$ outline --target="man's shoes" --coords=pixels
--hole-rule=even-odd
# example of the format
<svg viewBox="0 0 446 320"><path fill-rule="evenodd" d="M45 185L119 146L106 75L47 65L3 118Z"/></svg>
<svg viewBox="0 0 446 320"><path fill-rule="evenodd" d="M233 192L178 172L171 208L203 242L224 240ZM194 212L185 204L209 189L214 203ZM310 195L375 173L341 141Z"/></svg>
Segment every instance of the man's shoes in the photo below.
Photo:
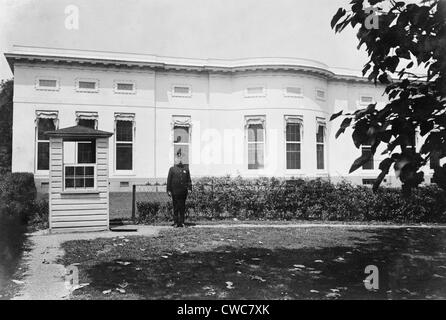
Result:
<svg viewBox="0 0 446 320"><path fill-rule="evenodd" d="M177 226L177 223L174 223L170 226L174 227Z"/></svg>
<svg viewBox="0 0 446 320"><path fill-rule="evenodd" d="M182 224L180 224L177 226L182 228L186 226L185 225L181 223Z"/></svg>

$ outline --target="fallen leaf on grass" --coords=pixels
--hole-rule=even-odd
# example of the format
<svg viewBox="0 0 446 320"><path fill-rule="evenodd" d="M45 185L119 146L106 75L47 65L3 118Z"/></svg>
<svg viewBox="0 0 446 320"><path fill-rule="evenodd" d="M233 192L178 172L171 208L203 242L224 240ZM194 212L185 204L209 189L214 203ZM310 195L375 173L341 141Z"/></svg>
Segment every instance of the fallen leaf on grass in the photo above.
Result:
<svg viewBox="0 0 446 320"><path fill-rule="evenodd" d="M167 255L163 255L160 257L167 259L169 257Z"/></svg>
<svg viewBox="0 0 446 320"><path fill-rule="evenodd" d="M251 276L251 278L250 276L251 280L257 280L261 282L266 282L266 280L259 276Z"/></svg>
<svg viewBox="0 0 446 320"><path fill-rule="evenodd" d="M311 273L309 274L319 274L323 272L318 270L314 270L309 272Z"/></svg>
<svg viewBox="0 0 446 320"><path fill-rule="evenodd" d="M234 289L233 282L229 281L227 281L226 284L226 288L229 289Z"/></svg>
<svg viewBox="0 0 446 320"><path fill-rule="evenodd" d="M296 268L301 268L299 269L303 268L306 268L305 265L296 264L292 265Z"/></svg>
<svg viewBox="0 0 446 320"><path fill-rule="evenodd" d="M242 272L240 271L235 272L238 274L242 274Z"/></svg>
<svg viewBox="0 0 446 320"><path fill-rule="evenodd" d="M438 278L444 278L446 277L441 275L435 274L433 274L433 277Z"/></svg>
<svg viewBox="0 0 446 320"><path fill-rule="evenodd" d="M116 288L115 290L123 294L124 293L126 292L124 289L120 288Z"/></svg>
<svg viewBox="0 0 446 320"><path fill-rule="evenodd" d="M344 258L340 257L337 258L332 261L339 262L343 262L346 260Z"/></svg>
<svg viewBox="0 0 446 320"><path fill-rule="evenodd" d="M91 283L84 283L76 285L72 288L72 292L73 291L80 289L89 285Z"/></svg>
<svg viewBox="0 0 446 320"><path fill-rule="evenodd" d="M251 260L256 261L261 261L261 259L259 258L251 258Z"/></svg>
<svg viewBox="0 0 446 320"><path fill-rule="evenodd" d="M118 264L126 266L131 264L131 262L123 261L117 261Z"/></svg>
<svg viewBox="0 0 446 320"><path fill-rule="evenodd" d="M235 263L235 264L240 265L244 262L243 258L242 260L237 260Z"/></svg>
<svg viewBox="0 0 446 320"><path fill-rule="evenodd" d="M14 283L17 284L24 284L25 282L24 281L16 280L12 279L14 280L10 280Z"/></svg>
<svg viewBox="0 0 446 320"><path fill-rule="evenodd" d="M313 262L318 263L323 263L323 260L316 260Z"/></svg>
<svg viewBox="0 0 446 320"><path fill-rule="evenodd" d="M101 292L104 294L110 294L112 290L110 289L109 290L105 290Z"/></svg>
<svg viewBox="0 0 446 320"><path fill-rule="evenodd" d="M341 295L340 294L335 292L333 292L326 294L326 297L329 298L337 298Z"/></svg>
<svg viewBox="0 0 446 320"><path fill-rule="evenodd" d="M319 291L317 290L313 290L313 289L309 291L312 293L319 293Z"/></svg>

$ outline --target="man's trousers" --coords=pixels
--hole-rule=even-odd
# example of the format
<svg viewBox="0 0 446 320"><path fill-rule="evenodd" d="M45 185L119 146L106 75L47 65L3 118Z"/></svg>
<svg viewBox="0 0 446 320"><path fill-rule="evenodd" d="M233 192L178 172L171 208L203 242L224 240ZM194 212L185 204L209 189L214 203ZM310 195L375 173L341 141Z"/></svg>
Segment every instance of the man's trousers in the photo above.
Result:
<svg viewBox="0 0 446 320"><path fill-rule="evenodd" d="M187 196L187 192L182 194L172 194L174 219L173 219L175 224L178 225L184 224L185 216L186 205L185 204Z"/></svg>

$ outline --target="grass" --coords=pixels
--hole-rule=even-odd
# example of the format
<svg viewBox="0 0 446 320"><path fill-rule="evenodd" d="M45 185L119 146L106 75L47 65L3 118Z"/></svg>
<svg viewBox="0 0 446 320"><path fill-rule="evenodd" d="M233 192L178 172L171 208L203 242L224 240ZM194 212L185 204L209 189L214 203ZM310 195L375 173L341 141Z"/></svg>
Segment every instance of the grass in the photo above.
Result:
<svg viewBox="0 0 446 320"><path fill-rule="evenodd" d="M311 228L208 228L167 229L155 237L136 237L72 241L64 243L65 256L61 259L63 264L79 263L80 282L90 284L75 291L72 298L77 299L388 299L446 299L446 253L445 249L446 231L433 229L375 229L359 230L339 228L318 227ZM364 267L372 264L379 268L380 288L374 292L364 289Z"/></svg>

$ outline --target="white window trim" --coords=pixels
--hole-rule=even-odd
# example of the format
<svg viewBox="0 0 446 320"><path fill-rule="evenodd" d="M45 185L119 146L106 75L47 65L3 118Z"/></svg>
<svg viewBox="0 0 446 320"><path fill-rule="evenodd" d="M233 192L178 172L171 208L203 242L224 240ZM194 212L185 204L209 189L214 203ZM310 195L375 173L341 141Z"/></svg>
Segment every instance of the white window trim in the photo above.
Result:
<svg viewBox="0 0 446 320"><path fill-rule="evenodd" d="M36 112L35 125L35 133L34 162L34 171L37 176L41 175L45 176L49 175L49 170L39 170L38 167L38 143L41 142L50 142L50 140L39 140L38 137L38 123L39 119L52 119L54 122L55 129L58 130L59 126L58 111L44 110L37 110Z"/></svg>
<svg viewBox="0 0 446 320"><path fill-rule="evenodd" d="M60 89L60 79L56 77L48 76L37 76L35 79L35 89L41 91L59 91ZM42 80L55 80L56 82L56 87L50 87L40 86L39 81Z"/></svg>
<svg viewBox="0 0 446 320"><path fill-rule="evenodd" d="M190 168L191 162L191 151L192 133L192 129L191 116L179 115L173 115L172 117L171 128L171 132L172 146L171 153L172 155L175 151L175 146L177 145L181 145L188 146L188 164ZM184 142L180 143L175 143L175 139L174 128L178 126L179 127L186 127L188 128L189 138L189 142L185 143Z"/></svg>
<svg viewBox="0 0 446 320"><path fill-rule="evenodd" d="M266 151L267 147L266 126L266 115L248 115L250 116L245 116L244 120L245 150L245 164L244 166L247 172L252 173L252 172L261 173L265 172L266 166ZM263 168L251 169L249 167L249 144L263 144ZM263 127L263 136L264 138L262 142L250 142L248 139L248 128L251 123L257 123L255 122L261 123Z"/></svg>
<svg viewBox="0 0 446 320"><path fill-rule="evenodd" d="M300 85L292 84L288 84L283 87L283 93L284 97L297 98L303 98L304 94L303 93L303 87ZM287 89L291 87L292 88L299 88L301 92L300 94L290 93Z"/></svg>
<svg viewBox="0 0 446 320"><path fill-rule="evenodd" d="M171 87L171 96L174 97L192 97L192 87L191 85L177 84L173 84ZM183 87L188 88L188 93L176 93L175 90L176 87Z"/></svg>
<svg viewBox="0 0 446 320"><path fill-rule="evenodd" d="M114 135L114 164L113 168L116 175L129 176L133 176L135 171L135 148L136 130L135 113L115 113L114 130L115 134ZM119 143L128 144L132 144L132 170L123 170L117 169L117 144ZM132 121L132 136L133 134L132 142L125 141L121 142L117 141L117 136L116 131L117 125L117 121Z"/></svg>
<svg viewBox="0 0 446 320"><path fill-rule="evenodd" d="M322 101L326 101L326 96L327 94L325 89L321 88L317 88L319 87L315 88L315 99L318 100ZM320 91L324 92L324 96L323 98L318 96L318 91Z"/></svg>
<svg viewBox="0 0 446 320"><path fill-rule="evenodd" d="M320 117L316 117L316 134L317 134L318 131L320 126L324 127L323 128L323 139L324 139L322 143L317 141L316 135L315 136L316 146L316 153L317 151L317 146L322 144L323 148L324 158L323 157L324 164L323 169L318 169L317 166L317 153L316 156L316 169L317 173L324 173L328 172L327 165L328 165L327 138L327 126L325 118Z"/></svg>
<svg viewBox="0 0 446 320"><path fill-rule="evenodd" d="M256 85L249 85L245 88L244 93L244 97L247 98L251 98L266 97L267 91L266 85L262 84L258 84ZM251 88L262 88L262 93L250 93L247 91Z"/></svg>
<svg viewBox="0 0 446 320"><path fill-rule="evenodd" d="M136 94L136 81L130 80L114 80L113 89L115 94ZM118 84L132 84L133 88L132 90L119 90L118 88Z"/></svg>
<svg viewBox="0 0 446 320"><path fill-rule="evenodd" d="M95 122L95 128L97 131L98 127L98 112L84 111L77 111L75 112L76 118L76 124L78 124L80 119L90 120L94 120Z"/></svg>
<svg viewBox="0 0 446 320"><path fill-rule="evenodd" d="M303 171L303 155L302 157L303 152L304 130L303 116L299 115L285 115L284 118L284 128L283 132L284 136L283 142L284 140L284 155L285 153L284 162L285 174L288 175L297 174L301 174ZM300 165L300 169L288 169L287 166L287 144L290 143L300 144L301 148L300 149L301 154ZM298 123L300 126L300 141L298 142L290 141L289 143L287 140L286 131L286 127L288 123Z"/></svg>
<svg viewBox="0 0 446 320"><path fill-rule="evenodd" d="M92 191L96 191L98 190L97 183L97 163L83 163L79 164L76 160L76 163L65 163L63 164L62 173L62 190L65 192L75 192ZM93 187L81 188L75 188L77 187L70 188L66 188L65 185L65 181L66 177L65 173L65 169L67 166L70 167L84 167L89 166L94 168L93 176L94 180L94 184ZM76 154L75 159L77 159L77 147L76 150Z"/></svg>
<svg viewBox="0 0 446 320"><path fill-rule="evenodd" d="M76 92L91 93L98 93L99 91L99 81L98 79L84 78L76 78L75 83L75 88ZM95 83L95 87L94 89L84 88L80 88L79 86L79 82L93 82Z"/></svg>
<svg viewBox="0 0 446 320"><path fill-rule="evenodd" d="M359 101L358 105L362 107L369 106L367 105L372 104L376 103L376 101L373 95L363 94L362 93L359 97ZM363 97L372 98L372 102L367 103L362 101Z"/></svg>

